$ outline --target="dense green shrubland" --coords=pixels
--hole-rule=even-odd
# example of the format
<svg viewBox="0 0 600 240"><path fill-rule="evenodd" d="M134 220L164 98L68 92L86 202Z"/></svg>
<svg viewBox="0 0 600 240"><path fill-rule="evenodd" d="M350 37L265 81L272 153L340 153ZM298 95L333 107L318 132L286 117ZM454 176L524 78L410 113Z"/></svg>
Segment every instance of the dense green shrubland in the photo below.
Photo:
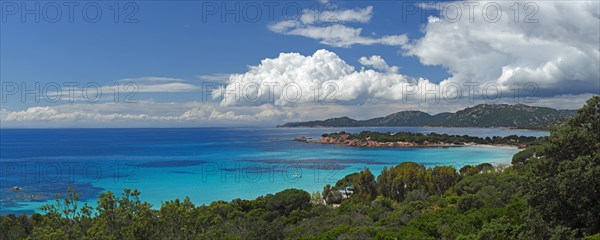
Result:
<svg viewBox="0 0 600 240"><path fill-rule="evenodd" d="M330 137L336 139L342 137L346 137L346 139L351 140L355 139L363 141L371 140L372 141L384 143L389 142L407 142L419 144L432 143L440 143L461 145L466 144L477 144L500 145L511 145L515 146L520 145L538 145L546 139L546 137L522 136L512 135L504 137L495 136L493 137L480 137L464 135L453 135L433 133L424 134L420 133L404 132L390 133L364 131L356 134L353 134L344 132L324 134L321 137Z"/></svg>

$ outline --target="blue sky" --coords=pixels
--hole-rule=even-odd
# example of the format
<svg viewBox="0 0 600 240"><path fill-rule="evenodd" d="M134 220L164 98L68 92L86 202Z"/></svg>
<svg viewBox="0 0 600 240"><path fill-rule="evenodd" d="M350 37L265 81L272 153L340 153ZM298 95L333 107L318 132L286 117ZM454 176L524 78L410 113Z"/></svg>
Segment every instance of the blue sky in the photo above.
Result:
<svg viewBox="0 0 600 240"><path fill-rule="evenodd" d="M278 59L281 53L297 53L302 56L311 56L321 48L335 55L326 59L341 59L360 73L361 68L377 67L359 62L362 57L377 56L390 66L398 66L397 75L403 76L401 81L418 82L421 78L434 85L451 80L465 81L465 76L476 78L496 74L489 79L497 80L523 68L517 65L522 64L533 69L523 73L522 80L536 71L544 71L544 63L560 58L566 52L544 55L548 59L536 59L535 54L520 55L510 50L498 50L502 65L490 73L477 73L460 66L485 62L475 59L464 62L453 62L452 58L468 58L475 51L455 52L451 49L443 49L453 55L442 57L429 53L425 50L445 47L443 43L432 44L428 37L433 39L443 33L428 16L440 18L440 12L434 7L421 6L416 14L406 13L406 6L414 7L420 4L395 1L341 1L326 3L313 1L281 2L274 6L274 18L270 19L266 2L243 2L143 1L135 2L126 9L126 2L119 2L118 24L113 21L115 2L99 2L102 17L95 23L87 22L82 15L84 2L75 7L73 22L69 21L66 7L60 4L62 13L57 23L47 22L54 14L50 5L48 12L38 11L41 21L37 23L33 14L21 18L22 7L34 8L37 3L43 10L48 2L3 2L0 30L0 80L31 86L36 82L43 84L50 82L77 82L83 84L93 82L103 86L113 84L123 79L146 81L148 77L161 78L162 83L174 79L183 86L196 86L219 74L239 74L249 72L249 66L258 66L265 58ZM47 107L71 111L91 111L99 114L128 113L167 116L182 114L186 109L170 112L161 107L143 113L138 110L166 103L191 103L201 101L203 92L197 90L138 93L135 98L144 103L99 113L100 103L39 102L21 102L17 96L8 96L8 101L1 102L5 125L12 123L5 117L10 113L28 110L33 107ZM328 106L333 114L356 116L367 105L377 104L377 111L370 111L368 115L375 115L407 108L423 108L432 112L449 111L472 104L447 104L444 109L419 102L398 107L397 97L381 97L380 93L369 92L349 97L339 105ZM564 96L579 96L567 107L580 106L584 98L599 92L593 84L598 75L585 75L583 83L576 75L562 72L558 77L548 79L549 84L540 82L541 105L551 105ZM298 110L282 118L272 118L272 122L300 119L309 119L321 115L312 104L296 104L289 106L275 103L249 104L255 106L232 106L216 100L202 104L217 108L209 110L243 116L257 114L254 108L278 111L278 116ZM381 39L385 36L406 36L407 42L387 44L379 42L341 46L337 43L326 42L307 31L334 25L355 29L362 28L361 36L370 40ZM279 31L273 29L272 25L282 22L283 18L296 16L295 6L299 6L305 11L331 11L341 18L330 22L306 23ZM556 44L563 44L579 36L548 36L531 29L550 27L553 21L567 21L559 16L554 19L545 19L544 11L556 6L540 5L539 24L535 26L505 25L490 27L487 31L509 32L503 26L513 27L540 39L557 40ZM592 51L591 57L573 60L591 62L592 69L598 65L597 53L599 45L589 44L599 37L597 27L595 31L581 32L584 42L571 44ZM583 2L584 6L569 11L587 11L591 17L588 26L594 27L598 16L597 2ZM343 20L345 10L368 12L363 20ZM453 42L469 41L473 36L458 35L447 39L450 48ZM82 123L80 117L62 120L61 126L77 126ZM498 49L488 40L479 48L476 41L468 45L474 49ZM576 80L573 89L556 87L556 81ZM241 7L222 21L223 8L235 8L237 3ZM45 120L16 124L21 126L45 124L54 120ZM253 22L253 6L260 6L262 14ZM131 17L132 23L123 23L136 6L137 10ZM448 27L460 27L459 23L441 21ZM84 123L93 125L96 121L84 118ZM232 79L220 79L224 84L233 83ZM532 49L544 52L544 48L534 45ZM477 19L472 29L490 25L477 25ZM239 122L242 118L229 118L233 122ZM286 5L289 10L287 14L281 13ZM508 19L508 7L503 12ZM360 88L368 88L369 84L362 84ZM189 108L204 107L191 104ZM236 13L241 21L234 21ZM361 99L365 94L373 98ZM528 43L518 46L526 49ZM199 123L211 122L197 119ZM300 35L292 31L304 31ZM159 124L168 124L168 119Z"/></svg>
<svg viewBox="0 0 600 240"><path fill-rule="evenodd" d="M429 67L421 65L416 57L402 57L397 47L376 45L345 48L324 46L317 41L298 36L286 36L272 32L267 28L270 18L267 12L269 8L263 5L263 14L256 23L243 20L253 19L248 9L248 17L243 10L244 3L240 3L239 22L235 21L235 15L227 15L223 22L219 13L207 15L206 22L202 21L203 6L201 2L180 1L175 4L165 1L134 2L140 9L133 17L138 23L113 23L114 14L110 9L113 2L100 5L104 11L101 19L96 23L88 23L83 17L76 15L73 24L69 22L65 12L58 23L49 23L42 20L37 24L33 15L26 16L26 22L22 23L20 14L6 16L6 22L2 24L2 70L1 74L2 80L32 83L52 81L62 82L77 81L105 83L110 84L120 79L148 76L162 76L187 79L193 79L199 75L245 72L247 65L256 65L262 58L275 57L282 52L297 52L307 56L322 48L331 49L354 66L359 64L355 61L362 56L381 55L391 64L401 66L405 74L426 77L439 82L448 75L441 67ZM412 37L422 36L420 29L422 21L419 16L410 17L404 23L401 15L397 13L402 6L400 2L379 2L370 24L363 26L366 34L407 34ZM340 9L349 9L370 6L371 2L334 2ZM323 9L328 6L308 1L301 1L297 4L305 9ZM286 5L273 6L276 12L273 16L278 20L288 15L281 13ZM226 8L235 8L236 2L226 2ZM289 7L289 15L295 16L295 7ZM130 13L122 9L121 18ZM13 104L6 104L5 108L14 109ZM187 99L167 98L174 101L182 101ZM204 2L208 5L215 2Z"/></svg>

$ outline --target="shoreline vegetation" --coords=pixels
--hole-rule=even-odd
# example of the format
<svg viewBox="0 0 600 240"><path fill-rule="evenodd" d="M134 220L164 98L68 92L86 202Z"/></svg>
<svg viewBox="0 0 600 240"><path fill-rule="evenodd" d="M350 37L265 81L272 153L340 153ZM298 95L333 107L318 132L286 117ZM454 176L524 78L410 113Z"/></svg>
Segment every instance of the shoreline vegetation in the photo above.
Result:
<svg viewBox="0 0 600 240"><path fill-rule="evenodd" d="M296 189L288 189L249 200L215 201L208 205L197 206L188 198L163 202L157 210L141 200L139 191L126 189L119 196L109 191L99 195L95 209L80 202L79 195L71 189L52 204L41 207L44 214L0 216L0 239L426 239L577 239L600 240L600 112L600 96L595 96L568 122L552 130L550 136L542 138L514 156L520 160L507 167L495 167L489 164L465 166L458 170L451 166L428 167L412 162L403 162L391 168L384 168L377 178L367 167L359 172L347 175L332 186L327 184L321 192L310 193ZM377 133L367 132L354 135L355 139L365 138L379 142L404 140L409 142L440 141L453 143L485 141L458 136ZM348 140L351 135L342 132L322 136ZM510 137L498 138L493 142L515 144Z"/></svg>
<svg viewBox="0 0 600 240"><path fill-rule="evenodd" d="M458 128L481 129L492 129L497 128L495 129L512 130L517 130L533 132L549 132L549 129L532 129L524 128L502 127L464 127L442 126L430 126L426 125L422 126L367 126L345 127L338 127L316 126L305 126L291 127L280 125L274 127L276 128L291 129L299 128L300 129L309 129L313 128L317 129L321 128L325 129L334 128L344 129L351 128L371 129L389 128L413 127L437 129L446 129L444 128L453 129Z"/></svg>
<svg viewBox="0 0 600 240"><path fill-rule="evenodd" d="M294 138L295 141L310 143L329 144L356 147L391 148L409 148L432 147L463 147L468 146L491 147L495 147L513 149L524 149L530 146L538 145L548 137L536 137L512 135L504 137L476 137L465 135L453 135L433 133L424 134L420 133L403 132L389 133L364 131L357 134L343 132L327 133L323 134L320 139L307 138L303 136Z"/></svg>

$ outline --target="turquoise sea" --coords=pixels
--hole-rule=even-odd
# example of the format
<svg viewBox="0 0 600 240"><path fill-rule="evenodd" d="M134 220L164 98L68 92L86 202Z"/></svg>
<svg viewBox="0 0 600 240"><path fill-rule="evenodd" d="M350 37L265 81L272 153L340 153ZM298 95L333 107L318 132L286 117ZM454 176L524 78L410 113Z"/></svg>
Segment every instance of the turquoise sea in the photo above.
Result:
<svg viewBox="0 0 600 240"><path fill-rule="evenodd" d="M93 205L99 193L109 190L119 193L125 188L139 189L142 193L141 198L157 207L164 201L187 196L196 204L207 204L215 200L249 199L290 188L297 188L312 192L321 190L325 184L332 184L347 174L359 171L367 166L376 175L385 166L392 166L404 161L412 161L430 166L439 165L452 165L458 167L482 163L509 164L512 156L518 150L486 147L421 148L405 149L381 148L377 149L303 143L292 141L294 137L302 136L319 138L322 133L343 131L358 132L365 130L391 132L405 131L426 133L431 132L479 136L503 136L512 135L543 136L549 133L495 128L437 128L398 127L392 128L210 128L130 129L0 129L0 214L15 213L33 213L42 205L53 202L56 193L65 193L68 186L73 186L85 202ZM12 190L16 186L22 190Z"/></svg>

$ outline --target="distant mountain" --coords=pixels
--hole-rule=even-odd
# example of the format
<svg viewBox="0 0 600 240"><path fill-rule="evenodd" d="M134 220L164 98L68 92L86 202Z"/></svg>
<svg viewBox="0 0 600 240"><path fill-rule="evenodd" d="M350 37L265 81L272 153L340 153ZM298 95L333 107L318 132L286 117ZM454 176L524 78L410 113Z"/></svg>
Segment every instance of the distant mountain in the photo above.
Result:
<svg viewBox="0 0 600 240"><path fill-rule="evenodd" d="M401 126L427 126L450 127L500 127L544 130L548 129L553 125L561 123L575 114L577 110L559 110L543 107L536 107L519 104L515 105L501 104L482 104L464 109L454 113L441 113L433 115L419 111L405 111L399 112L383 117L375 118L367 120L355 120L348 117L333 118L325 120L321 120L305 122L287 123L276 127L378 127Z"/></svg>

